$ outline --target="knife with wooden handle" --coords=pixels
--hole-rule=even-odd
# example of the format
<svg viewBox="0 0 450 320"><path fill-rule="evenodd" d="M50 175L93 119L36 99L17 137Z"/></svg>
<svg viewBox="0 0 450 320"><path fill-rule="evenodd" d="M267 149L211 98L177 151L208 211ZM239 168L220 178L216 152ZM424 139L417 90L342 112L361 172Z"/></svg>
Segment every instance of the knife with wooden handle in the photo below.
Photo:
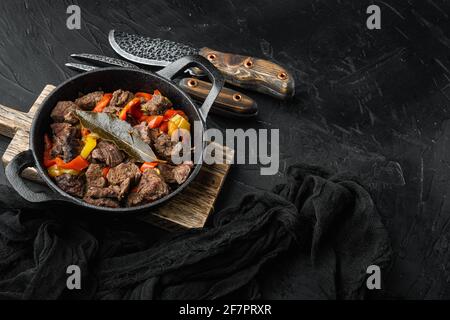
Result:
<svg viewBox="0 0 450 320"><path fill-rule="evenodd" d="M266 60L253 57L221 52L213 49L205 48L197 49L190 46L167 40L147 37L111 30L109 36L109 41L113 49L120 55L126 59L136 63L154 66L165 66L178 59L186 55L199 54L205 57L219 69L224 75L227 82L234 85L264 93L280 99L285 99L293 96L295 92L295 83L293 75L285 68L273 62ZM195 69L190 71L195 73Z"/></svg>
<svg viewBox="0 0 450 320"><path fill-rule="evenodd" d="M269 61L252 57L222 52L207 48L202 48L198 53L210 61L216 68L220 70L225 77L226 81L237 86L267 94L282 99L290 97L294 94L294 80L292 75L284 68L279 65Z"/></svg>
<svg viewBox="0 0 450 320"><path fill-rule="evenodd" d="M254 100L247 96L234 90L227 88L223 88L215 101L211 112L219 115L235 117L252 117L257 115L258 111L256 103ZM196 100L204 100L212 87L211 83L194 78L184 78L179 81L179 86Z"/></svg>
<svg viewBox="0 0 450 320"><path fill-rule="evenodd" d="M246 118L256 116L258 111L257 105L255 101L249 97L237 91L227 88L223 88L213 105L211 111L213 113L229 117L242 118ZM194 78L184 78L179 81L179 85L190 95L197 100L203 101L207 96L211 87L211 83ZM129 64L119 59L93 54L72 54L70 57L89 62L93 62L102 66L114 66L138 69L135 65ZM99 67L91 65L75 63L66 63L65 65L70 68L79 71L91 71L99 68Z"/></svg>

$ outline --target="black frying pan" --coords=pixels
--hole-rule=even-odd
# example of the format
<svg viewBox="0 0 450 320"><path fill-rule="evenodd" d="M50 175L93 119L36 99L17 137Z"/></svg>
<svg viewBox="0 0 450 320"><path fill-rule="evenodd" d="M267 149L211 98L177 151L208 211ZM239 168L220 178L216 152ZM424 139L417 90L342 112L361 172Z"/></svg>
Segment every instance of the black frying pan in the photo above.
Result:
<svg viewBox="0 0 450 320"><path fill-rule="evenodd" d="M187 56L178 60L156 73L140 70L117 68L108 68L91 71L74 77L66 81L56 88L45 100L36 114L32 124L30 135L30 149L19 154L8 164L5 170L6 176L13 187L22 197L31 202L37 203L42 202L64 201L87 209L109 213L133 213L145 211L167 201L187 186L197 175L201 167L203 156L203 150L207 143L204 139L205 123L209 110L223 87L224 82L223 77L211 63L201 56ZM65 100L75 100L80 92L87 93L95 91L100 89L108 93L118 89L128 90L134 92L158 89L173 102L176 106L184 111L191 121L199 121L202 126L192 126L198 130L192 134L199 135L202 139L193 139L193 144L196 150L202 150L195 154L194 162L195 166L189 178L173 192L157 201L136 207L122 208L111 208L94 206L87 203L62 191L49 176L43 164L44 140L44 135L48 130L51 122L50 113L58 101ZM213 85L203 104L199 109L190 97L171 80L180 75L186 70L193 67L198 67L205 71ZM35 167L41 178L46 182L50 189L43 192L35 192L28 187L21 176L21 172L28 167Z"/></svg>

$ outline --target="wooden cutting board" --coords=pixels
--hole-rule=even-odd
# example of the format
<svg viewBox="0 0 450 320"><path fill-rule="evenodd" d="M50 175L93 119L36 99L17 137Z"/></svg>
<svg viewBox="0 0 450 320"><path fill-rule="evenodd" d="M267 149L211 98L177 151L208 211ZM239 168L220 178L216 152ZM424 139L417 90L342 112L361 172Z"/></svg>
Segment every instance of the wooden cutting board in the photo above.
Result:
<svg viewBox="0 0 450 320"><path fill-rule="evenodd" d="M138 218L143 221L148 222L170 231L174 230L190 228L198 228L203 227L208 216L212 212L216 200L224 182L230 167L231 160L234 156L234 151L224 146L220 146L227 164L203 165L201 170L196 178L181 193L177 195L165 204L150 212L146 213L140 214ZM27 113L0 105L0 134L12 138L12 140L2 158L3 163L5 167L18 153L29 149L29 132L34 115L47 95L55 88L53 85L47 85ZM23 173L24 178L43 183L36 171L32 168L28 168Z"/></svg>

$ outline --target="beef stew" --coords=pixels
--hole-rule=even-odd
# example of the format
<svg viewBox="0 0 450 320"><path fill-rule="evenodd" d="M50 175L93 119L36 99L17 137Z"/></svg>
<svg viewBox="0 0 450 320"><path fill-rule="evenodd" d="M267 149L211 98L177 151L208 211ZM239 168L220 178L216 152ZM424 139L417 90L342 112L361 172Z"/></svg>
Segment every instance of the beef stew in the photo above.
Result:
<svg viewBox="0 0 450 320"><path fill-rule="evenodd" d="M173 141L173 133L178 130L190 130L189 119L183 111L174 109L170 100L157 90L152 93L139 92L135 93L120 89L110 93L98 91L89 93L73 101L59 101L51 112L52 123L45 138L44 164L50 176L61 190L88 203L96 206L113 208L137 206L153 202L171 193L187 180L193 168L193 163L189 161L176 165L171 160L173 155L182 152L182 141ZM110 141L97 132L85 127L79 117L79 110L95 113L106 113L116 120L126 121L139 138L154 151L158 161L143 162L134 158L125 150L121 150L116 142Z"/></svg>

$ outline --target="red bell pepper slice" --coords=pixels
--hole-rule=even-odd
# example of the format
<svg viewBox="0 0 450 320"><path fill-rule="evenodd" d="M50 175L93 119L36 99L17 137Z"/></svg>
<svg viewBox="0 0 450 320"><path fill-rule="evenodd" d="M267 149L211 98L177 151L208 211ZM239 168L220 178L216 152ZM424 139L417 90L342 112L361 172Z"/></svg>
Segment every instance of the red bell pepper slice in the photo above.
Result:
<svg viewBox="0 0 450 320"><path fill-rule="evenodd" d="M85 128L82 128L81 130L81 134L84 138L85 137L91 133L89 129Z"/></svg>
<svg viewBox="0 0 450 320"><path fill-rule="evenodd" d="M137 110L136 107L140 105L141 101L140 98L134 98L126 104L124 108L120 111L119 116L120 119L122 120L126 120L127 118L127 114L129 113L133 116L135 117L136 116L139 114L140 110ZM141 117L137 117L138 119Z"/></svg>
<svg viewBox="0 0 450 320"><path fill-rule="evenodd" d="M164 120L167 121L169 120L174 116L178 114L187 120L189 120L188 119L185 113L181 110L169 109L164 114Z"/></svg>
<svg viewBox="0 0 450 320"><path fill-rule="evenodd" d="M134 108L132 108L132 109L129 113L132 117L136 119L140 119L143 115L143 112L139 109L141 108L136 107Z"/></svg>
<svg viewBox="0 0 450 320"><path fill-rule="evenodd" d="M47 133L44 136L44 155L43 159L44 165L47 169L48 168L56 164L56 163L55 159L52 159L51 156L52 142Z"/></svg>
<svg viewBox="0 0 450 320"><path fill-rule="evenodd" d="M163 121L159 128L160 132L167 133L168 131L168 123L167 121Z"/></svg>
<svg viewBox="0 0 450 320"><path fill-rule="evenodd" d="M152 99L152 95L148 93L144 92L138 92L134 95L136 96L134 97L143 98L147 101L151 100Z"/></svg>
<svg viewBox="0 0 450 320"><path fill-rule="evenodd" d="M149 116L145 115L142 115L139 119L140 122L146 121L150 129L158 128L164 120L164 117L159 115L153 115Z"/></svg>
<svg viewBox="0 0 450 320"><path fill-rule="evenodd" d="M138 119L140 123L141 122L148 122L150 120L151 116L145 115L144 114Z"/></svg>
<svg viewBox="0 0 450 320"><path fill-rule="evenodd" d="M157 167L158 166L158 162L145 162L141 165L140 170L141 172L145 172L148 169L152 169Z"/></svg>
<svg viewBox="0 0 450 320"><path fill-rule="evenodd" d="M70 169L78 171L81 171L88 167L90 163L86 160L80 156L78 156L71 161L67 163L66 163L60 158L59 157L55 158L56 164L59 168L64 169Z"/></svg>
<svg viewBox="0 0 450 320"><path fill-rule="evenodd" d="M107 178L106 177L110 169L110 167L106 167L102 169L102 173L103 177Z"/></svg>
<svg viewBox="0 0 450 320"><path fill-rule="evenodd" d="M93 110L93 112L102 112L109 104L111 100L113 95L111 93L107 93L103 95L102 99L98 102Z"/></svg>
<svg viewBox="0 0 450 320"><path fill-rule="evenodd" d="M167 110L164 114L164 120L167 121L171 118L177 114L177 110L171 109Z"/></svg>
<svg viewBox="0 0 450 320"><path fill-rule="evenodd" d="M150 116L147 122L148 122L148 124L149 128L154 129L159 127L163 121L163 116L159 116L153 115L155 116Z"/></svg>

